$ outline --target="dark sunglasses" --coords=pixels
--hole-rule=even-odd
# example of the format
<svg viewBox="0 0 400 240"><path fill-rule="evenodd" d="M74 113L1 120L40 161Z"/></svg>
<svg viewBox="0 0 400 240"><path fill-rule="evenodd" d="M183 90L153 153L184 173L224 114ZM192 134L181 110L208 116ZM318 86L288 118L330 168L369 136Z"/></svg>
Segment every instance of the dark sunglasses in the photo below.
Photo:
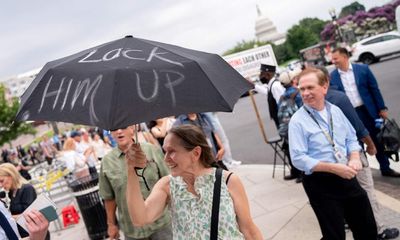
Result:
<svg viewBox="0 0 400 240"><path fill-rule="evenodd" d="M111 129L108 131L113 132L119 130L124 130L128 128L129 127L120 127L122 128Z"/></svg>

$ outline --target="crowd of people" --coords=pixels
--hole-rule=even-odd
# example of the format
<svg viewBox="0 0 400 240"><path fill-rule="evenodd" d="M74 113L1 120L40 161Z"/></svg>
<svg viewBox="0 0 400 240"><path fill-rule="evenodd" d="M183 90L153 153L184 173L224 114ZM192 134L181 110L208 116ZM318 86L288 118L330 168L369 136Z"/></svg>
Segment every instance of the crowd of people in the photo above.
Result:
<svg viewBox="0 0 400 240"><path fill-rule="evenodd" d="M275 123L279 133L283 140L283 146L286 151L291 169L290 175L285 176L285 180L296 179L296 182L302 182L306 193L319 222L323 239L345 239L345 222L352 231L354 239L394 239L400 234L398 229L384 226L381 211L374 192L374 185L366 154L376 157L379 163L382 176L387 177L400 177L400 173L390 168L389 160L383 149L383 144L378 141L376 137L380 129L375 126L375 119L388 119L388 110L385 104L376 79L367 65L350 63L349 58L349 52L344 48L338 48L332 51L332 60L336 68L330 75L325 67L310 67L282 72L276 77L274 66L266 65L261 65L260 79L263 84L256 84L255 89L259 92L268 96L268 103L271 118Z"/></svg>
<svg viewBox="0 0 400 240"><path fill-rule="evenodd" d="M125 190L127 183L127 170L125 160L125 154L131 145L133 141L138 141L148 160L148 165L142 170L137 170L140 176L141 194L147 198L153 188L159 180L171 173L164 161L164 154L167 153L163 145L169 131L181 125L189 125L197 127L199 132L205 136L205 141L211 152L210 159L217 159L216 163L226 169L234 167L242 163L233 159L230 150L229 142L217 116L213 113L199 113L159 119L152 121L147 124L142 124L115 130L102 130L95 128L87 128L73 129L52 137L44 135L39 143L32 143L28 149L19 146L15 149L2 149L3 164L0 165L0 179L3 184L3 177L7 179L8 173L2 173L2 167L11 167L18 172L16 186L7 187L9 183L5 180L2 188L7 191L6 203L10 205L7 209L11 214L16 216L22 213L36 198L36 192L34 188L29 182L30 178L28 170L39 163L46 165L51 169L55 162L62 163L69 172L70 180L90 176L99 178L99 192L104 201L107 216L108 234L112 239L117 239L121 230L126 239L173 239L170 213L165 209L161 217L153 223L146 226L137 227L132 224L129 216ZM25 237L30 234L18 227L18 236ZM98 163L102 164L98 174L96 167ZM44 237L49 238L49 233Z"/></svg>
<svg viewBox="0 0 400 240"><path fill-rule="evenodd" d="M99 192L104 202L107 218L107 233L111 239L119 239L121 231L126 239L263 239L262 233L253 222L246 193L240 178L229 170L242 163L232 158L229 141L215 113L189 113L178 116L157 119L146 124L140 124L109 130L80 128L49 138L46 134L39 144L32 144L27 150L20 146L13 150L2 149L3 162L0 166L0 185L7 192L8 200L0 203L0 235L12 239L30 236L30 239L49 239L48 222L40 212L32 211L25 214L28 231L16 226L14 218L23 213L36 197L36 191L30 183L29 168L37 163L46 161L50 167L55 161L62 161L73 179L90 176L99 178ZM388 110L385 104L376 79L367 65L349 63L349 53L343 48L332 50L332 60L336 68L331 74L323 67L288 70L276 75L276 66L261 64L260 73L261 84L253 85L257 92L266 95L270 114L282 139L283 145L291 167L290 175L284 176L285 180L295 179L302 184L319 223L324 239L345 239L345 223L350 227L355 240L392 239L399 235L398 229L385 226L379 204L375 196L373 181L366 154L375 155L379 163L382 177L400 177L399 173L390 168L389 160L376 136L380 130L375 127L375 119L388 119ZM95 168L100 163L100 172Z"/></svg>

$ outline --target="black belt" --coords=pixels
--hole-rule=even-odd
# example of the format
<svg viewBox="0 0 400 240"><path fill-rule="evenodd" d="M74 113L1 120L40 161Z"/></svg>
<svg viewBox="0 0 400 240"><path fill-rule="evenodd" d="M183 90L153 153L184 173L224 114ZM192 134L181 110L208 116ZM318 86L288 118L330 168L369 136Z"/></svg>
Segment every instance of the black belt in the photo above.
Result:
<svg viewBox="0 0 400 240"><path fill-rule="evenodd" d="M366 109L365 105L362 105L355 108L356 112L358 110L366 110Z"/></svg>

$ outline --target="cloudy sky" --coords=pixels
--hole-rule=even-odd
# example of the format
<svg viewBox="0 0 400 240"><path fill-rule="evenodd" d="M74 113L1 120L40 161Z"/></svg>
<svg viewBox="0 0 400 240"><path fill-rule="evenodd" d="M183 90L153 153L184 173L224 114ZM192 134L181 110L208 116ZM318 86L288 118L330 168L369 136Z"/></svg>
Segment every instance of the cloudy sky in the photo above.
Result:
<svg viewBox="0 0 400 240"><path fill-rule="evenodd" d="M43 0L3 0L0 7L0 30L1 34L0 43L0 79L5 77L22 73L43 66L46 62L113 40L129 35L178 45L203 51L214 52L219 54L232 47L241 40L249 40L255 37L255 21L257 17L256 4L260 6L261 11L268 16L275 24L280 32L284 32L304 17L316 17L326 20L330 19L328 10L334 7L338 13L343 6L350 4L354 0L304 0L300 1L288 0L273 1L269 0L203 0L199 1L189 0L160 0L156 1L122 0L109 1L103 0L71 0L65 1ZM374 6L385 4L389 0L357 0L368 9Z"/></svg>

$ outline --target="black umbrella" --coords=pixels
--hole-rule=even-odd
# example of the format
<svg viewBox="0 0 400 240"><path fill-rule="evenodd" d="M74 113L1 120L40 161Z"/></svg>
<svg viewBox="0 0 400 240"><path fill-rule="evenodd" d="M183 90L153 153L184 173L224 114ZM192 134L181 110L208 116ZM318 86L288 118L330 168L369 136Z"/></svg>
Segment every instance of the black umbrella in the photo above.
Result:
<svg viewBox="0 0 400 240"><path fill-rule="evenodd" d="M188 49L163 43L128 36L124 38L110 42L46 64L21 97L21 105L15 120L44 120L68 122L96 126L106 129L114 129L128 126L132 124L168 116L192 112L225 111L232 111L235 103L242 94L250 89L251 85L237 72L218 55Z"/></svg>

